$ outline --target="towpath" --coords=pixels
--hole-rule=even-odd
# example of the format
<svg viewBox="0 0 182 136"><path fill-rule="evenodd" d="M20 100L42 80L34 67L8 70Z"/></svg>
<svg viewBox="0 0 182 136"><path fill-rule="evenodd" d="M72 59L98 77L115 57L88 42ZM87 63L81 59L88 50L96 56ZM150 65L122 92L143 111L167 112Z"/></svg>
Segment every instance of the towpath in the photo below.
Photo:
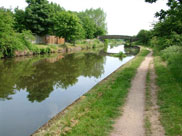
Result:
<svg viewBox="0 0 182 136"><path fill-rule="evenodd" d="M126 103L122 109L123 110L122 114L116 121L114 125L113 124L114 129L111 133L110 136L145 136L144 120L145 112L145 98L146 80L146 76L149 69L149 64L153 61L152 52L150 52L146 57L137 70L137 72L133 80L132 79L132 84L128 94L128 99L127 97ZM164 135L164 133L163 132L160 136Z"/></svg>

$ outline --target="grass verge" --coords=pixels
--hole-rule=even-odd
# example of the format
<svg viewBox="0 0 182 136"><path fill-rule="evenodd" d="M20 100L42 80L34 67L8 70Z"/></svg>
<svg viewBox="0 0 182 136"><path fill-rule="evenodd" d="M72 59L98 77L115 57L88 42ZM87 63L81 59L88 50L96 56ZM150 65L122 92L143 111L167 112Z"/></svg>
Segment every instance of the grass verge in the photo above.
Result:
<svg viewBox="0 0 182 136"><path fill-rule="evenodd" d="M129 89L131 85L131 79L135 76L137 69L146 56L150 52L143 48L139 54L138 54L136 58L131 61L124 66L120 68L108 77L98 84L92 89L78 100L78 101L68 108L59 114L46 125L41 129L40 129L33 135L44 135L48 136L52 135L71 136L104 136L109 135L112 128L113 121L116 117L120 115L120 111L119 109L124 103Z"/></svg>
<svg viewBox="0 0 182 136"><path fill-rule="evenodd" d="M146 91L145 106L145 111L146 109L144 124L145 128L145 132L146 136L151 136L151 132L152 134L151 129L151 123L149 119L149 116L148 111L149 111L152 104L151 100L150 85L150 71L148 71L146 79Z"/></svg>
<svg viewBox="0 0 182 136"><path fill-rule="evenodd" d="M170 69L170 67L166 66L162 60L159 56L155 56L154 62L157 76L157 85L159 86L158 99L158 104L160 107L161 120L162 124L163 125L166 132L166 135L171 136L182 136L182 86L175 77Z"/></svg>

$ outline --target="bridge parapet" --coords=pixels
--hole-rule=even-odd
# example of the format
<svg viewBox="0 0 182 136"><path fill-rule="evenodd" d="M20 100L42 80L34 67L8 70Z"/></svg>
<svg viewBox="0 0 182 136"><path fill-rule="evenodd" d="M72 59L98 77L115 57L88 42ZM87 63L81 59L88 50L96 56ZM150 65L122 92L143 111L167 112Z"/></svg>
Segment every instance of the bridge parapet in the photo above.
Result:
<svg viewBox="0 0 182 136"><path fill-rule="evenodd" d="M138 39L136 37L124 35L101 35L103 36L99 36L98 39L102 40L102 41L106 39L121 39L133 41L136 41Z"/></svg>

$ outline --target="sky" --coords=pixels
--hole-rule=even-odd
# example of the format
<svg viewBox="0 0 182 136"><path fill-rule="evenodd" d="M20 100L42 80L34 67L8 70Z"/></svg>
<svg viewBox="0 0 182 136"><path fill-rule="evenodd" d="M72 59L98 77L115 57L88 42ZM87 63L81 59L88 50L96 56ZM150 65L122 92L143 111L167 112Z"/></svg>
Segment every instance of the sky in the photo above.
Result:
<svg viewBox="0 0 182 136"><path fill-rule="evenodd" d="M162 9L167 9L167 8L166 4L167 0L158 0L158 2L153 4L148 3L144 2L146 0L48 0L48 1L57 3L59 4L67 10L76 11L82 11L86 9L94 8L102 8L106 14L107 15L106 19L108 31L108 34L127 35L137 35L137 34L141 29L145 29L147 30L152 29L152 24L158 20L154 17L154 14ZM13 9L18 6L19 8L24 9L27 5L25 1L26 0L0 0L0 7L11 8Z"/></svg>

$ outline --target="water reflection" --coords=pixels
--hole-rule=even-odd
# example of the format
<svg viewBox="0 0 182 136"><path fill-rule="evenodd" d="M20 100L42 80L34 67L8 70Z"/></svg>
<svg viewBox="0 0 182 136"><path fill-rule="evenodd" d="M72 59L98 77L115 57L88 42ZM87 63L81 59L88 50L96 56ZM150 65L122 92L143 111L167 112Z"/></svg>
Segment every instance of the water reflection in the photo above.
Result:
<svg viewBox="0 0 182 136"><path fill-rule="evenodd" d="M104 56L100 55L105 51L101 51L95 52L90 53L86 52L79 53L69 54L65 56L53 54L53 55L30 57L0 60L0 124L0 135L5 136L27 136L31 134L45 123L56 114L64 109L84 94L100 81L102 80L122 65L131 60L135 56L128 56L122 59L117 58L109 56Z"/></svg>
<svg viewBox="0 0 182 136"><path fill-rule="evenodd" d="M44 58L38 57L33 58L23 61L18 61L18 63L15 59L5 60L0 62L0 84L1 82L0 89L0 96L3 100L7 100L11 99L11 95L15 94L16 91L25 90L29 93L27 97L31 103L35 101L40 102L47 98L54 89L54 87L66 89L70 86L74 85L78 80L77 78L81 75L85 77L93 77L97 78L105 71L103 66L104 62L104 57L93 53L74 53L76 54L71 54L64 56L58 56L50 58L42 59Z"/></svg>
<svg viewBox="0 0 182 136"><path fill-rule="evenodd" d="M125 53L125 50L124 45L119 45L121 46L109 46L107 50L107 53L117 53L121 52Z"/></svg>

